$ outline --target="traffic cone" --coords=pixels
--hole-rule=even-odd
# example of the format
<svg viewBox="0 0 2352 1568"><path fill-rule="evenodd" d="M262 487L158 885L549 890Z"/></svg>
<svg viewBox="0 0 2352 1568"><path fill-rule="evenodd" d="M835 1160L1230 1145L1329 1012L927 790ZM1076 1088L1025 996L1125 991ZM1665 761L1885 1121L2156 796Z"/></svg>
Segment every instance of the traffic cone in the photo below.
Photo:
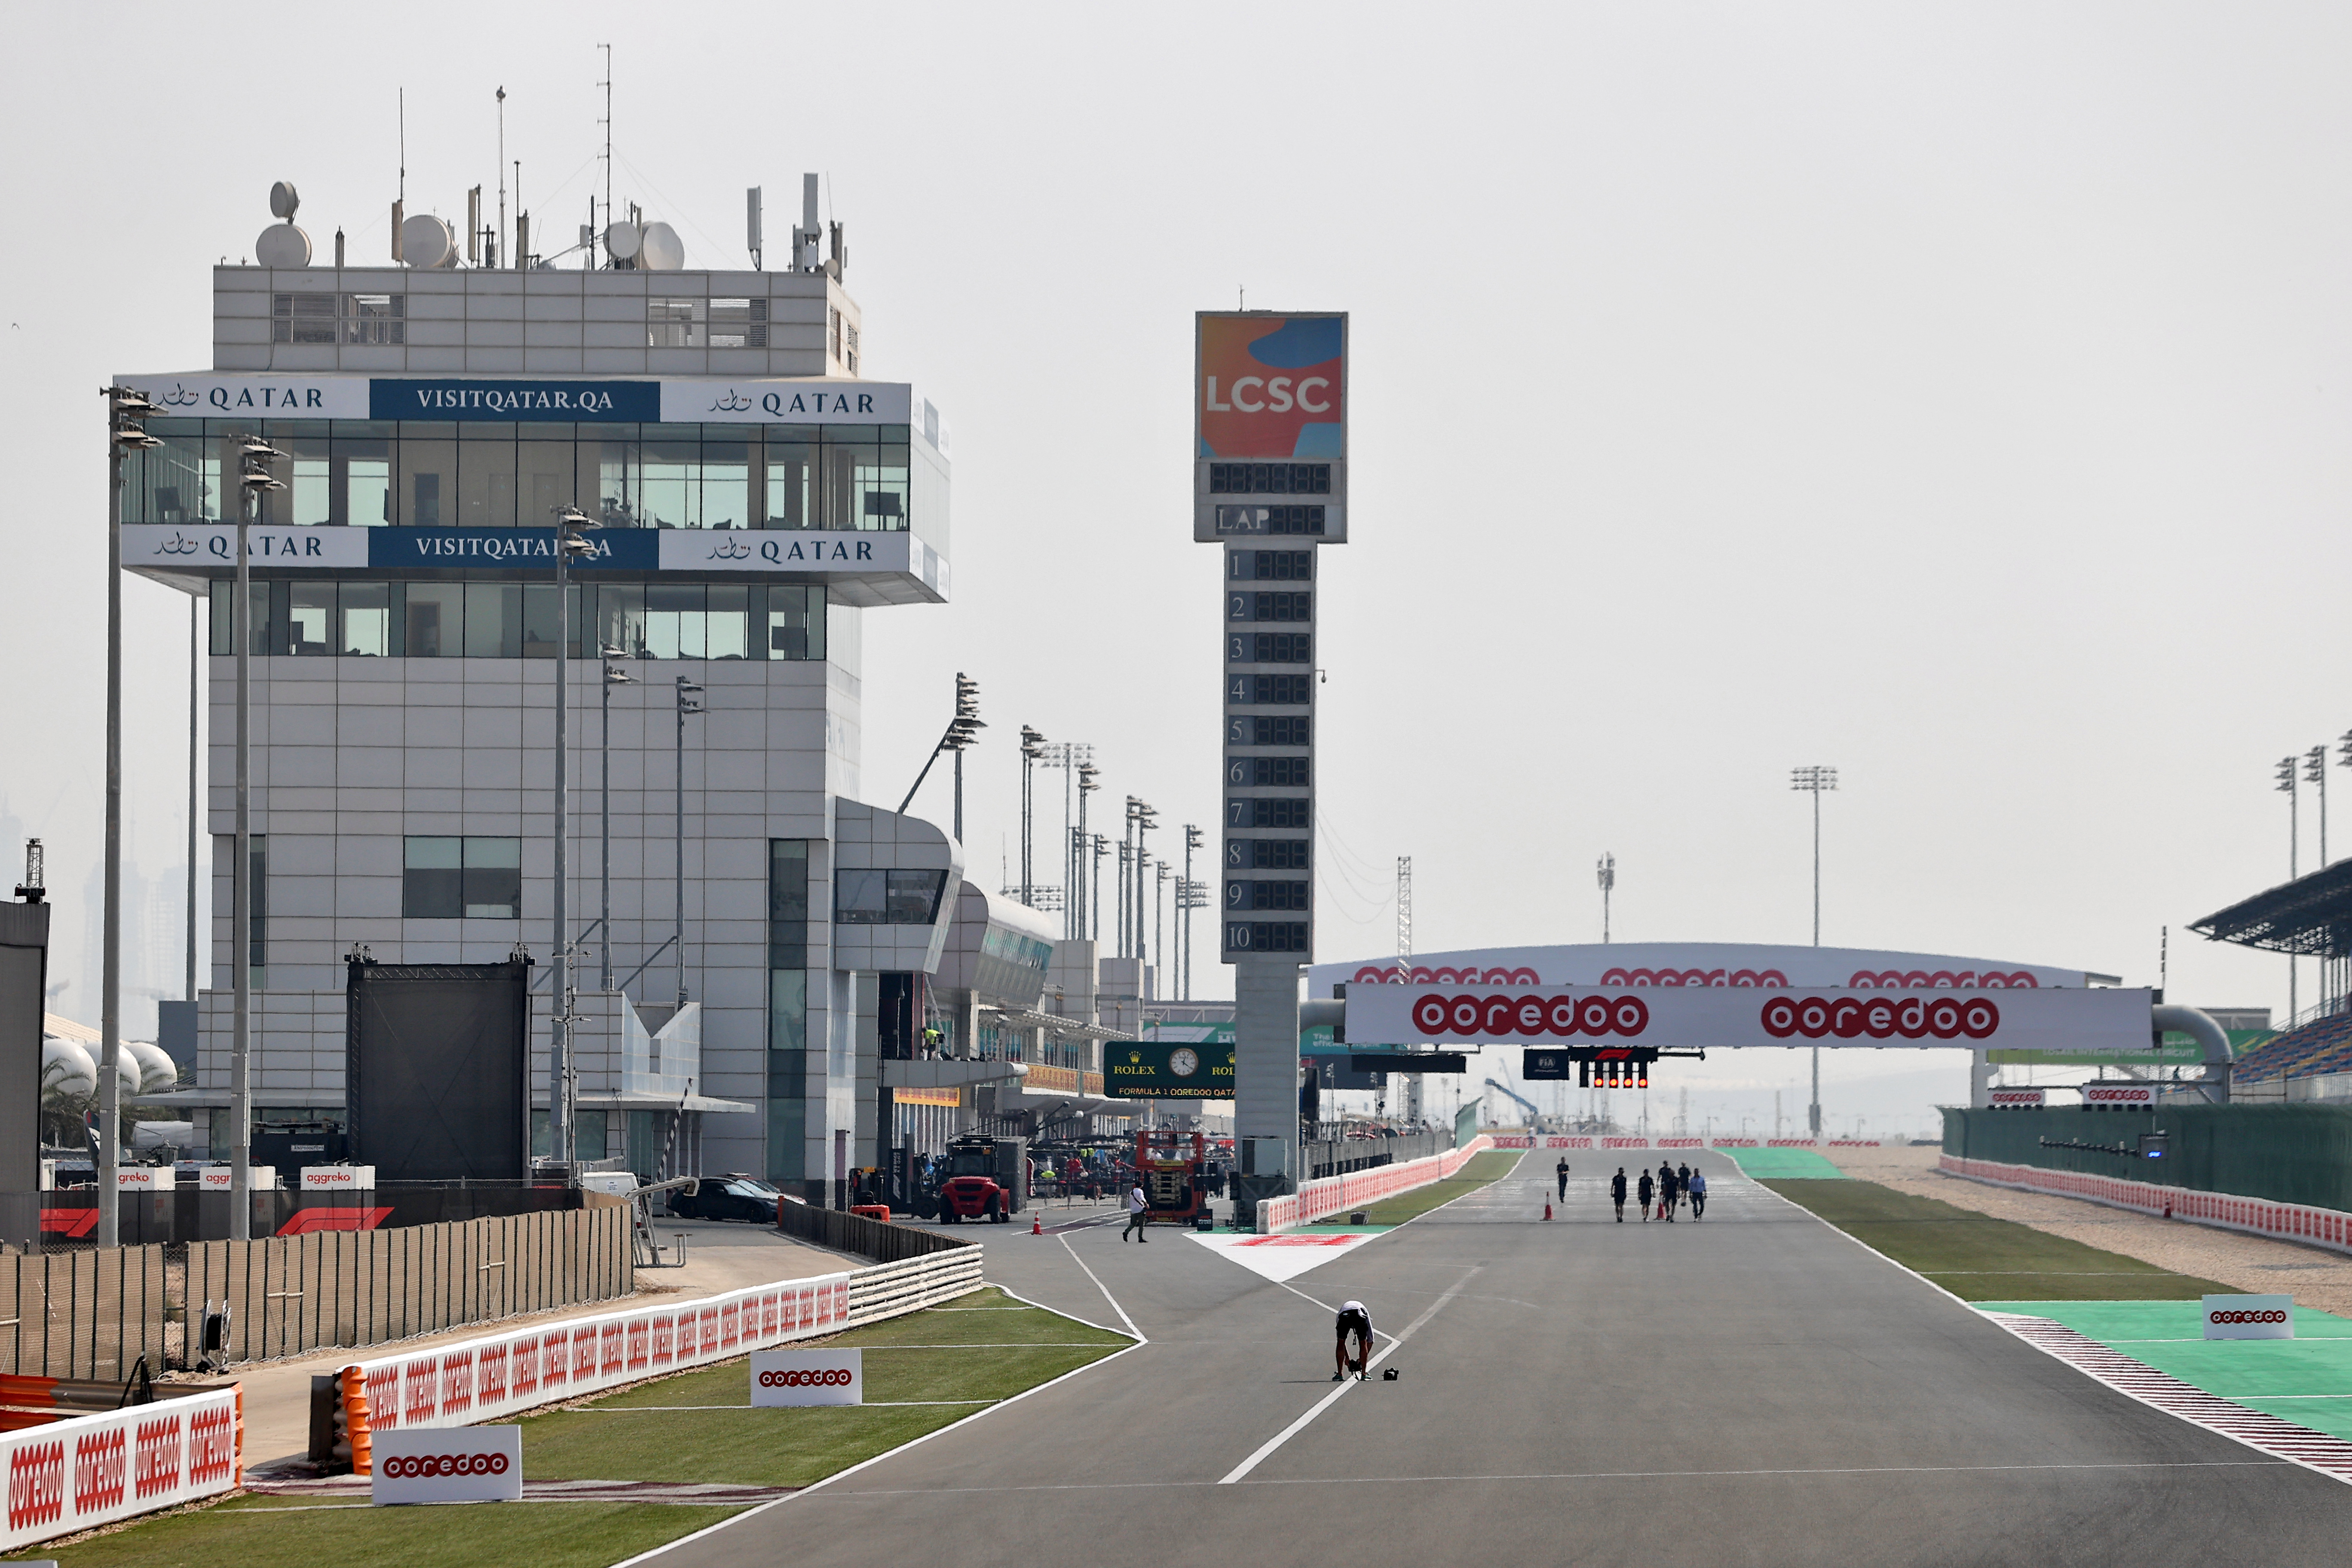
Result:
<svg viewBox="0 0 2352 1568"><path fill-rule="evenodd" d="M1042 1236L1042 1215L1034 1215L1033 1219L1033 1235Z"/></svg>
<svg viewBox="0 0 2352 1568"><path fill-rule="evenodd" d="M1547 1200L1545 1205L1543 1218L1545 1222L1550 1222L1553 1218L1552 1205L1550 1200Z"/></svg>

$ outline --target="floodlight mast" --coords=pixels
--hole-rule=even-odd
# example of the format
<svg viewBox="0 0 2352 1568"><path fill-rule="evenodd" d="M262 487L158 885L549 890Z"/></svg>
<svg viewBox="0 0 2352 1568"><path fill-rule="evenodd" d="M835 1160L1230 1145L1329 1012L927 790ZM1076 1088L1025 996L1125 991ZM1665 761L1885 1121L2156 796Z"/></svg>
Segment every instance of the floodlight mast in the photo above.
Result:
<svg viewBox="0 0 2352 1568"><path fill-rule="evenodd" d="M1812 795L1813 839L1812 889L1813 892L1812 946L1820 947L1821 881L1821 795L1837 789L1837 770L1834 766L1811 765L1791 769L1792 789ZM1821 1135L1822 1121L1820 1099L1820 1047L1811 1049L1811 1099L1808 1112L1811 1135L1817 1140Z"/></svg>

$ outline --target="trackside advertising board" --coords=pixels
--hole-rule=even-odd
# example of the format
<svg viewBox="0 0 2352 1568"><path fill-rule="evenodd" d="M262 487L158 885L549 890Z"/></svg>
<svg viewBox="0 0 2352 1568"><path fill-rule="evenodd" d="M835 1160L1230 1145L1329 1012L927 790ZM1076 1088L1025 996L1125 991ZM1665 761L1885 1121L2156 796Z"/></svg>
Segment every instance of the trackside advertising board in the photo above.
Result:
<svg viewBox="0 0 2352 1568"><path fill-rule="evenodd" d="M2283 1294L2253 1295L2207 1295L2202 1298L2203 1338L2212 1340L2294 1339L2292 1295Z"/></svg>
<svg viewBox="0 0 2352 1568"><path fill-rule="evenodd" d="M755 1408L863 1404L862 1351L849 1350L788 1350L754 1352L750 1359L751 1403Z"/></svg>
<svg viewBox="0 0 2352 1568"><path fill-rule="evenodd" d="M374 1436L370 1501L377 1505L521 1500L522 1474L519 1426L401 1428Z"/></svg>
<svg viewBox="0 0 2352 1568"><path fill-rule="evenodd" d="M2092 1052L2145 1050L2149 1040L2151 993L2144 989L1858 990L1678 987L1453 986L1349 984L1346 995L1346 1037L1350 1047L1413 1042L1548 1045L1618 1045L1675 1049L1742 1047L1986 1047L2001 1046Z"/></svg>
<svg viewBox="0 0 2352 1568"><path fill-rule="evenodd" d="M1103 1047L1105 1092L1118 1099L1233 1099L1234 1092L1234 1047L1231 1042L1190 1044L1155 1041L1105 1041Z"/></svg>

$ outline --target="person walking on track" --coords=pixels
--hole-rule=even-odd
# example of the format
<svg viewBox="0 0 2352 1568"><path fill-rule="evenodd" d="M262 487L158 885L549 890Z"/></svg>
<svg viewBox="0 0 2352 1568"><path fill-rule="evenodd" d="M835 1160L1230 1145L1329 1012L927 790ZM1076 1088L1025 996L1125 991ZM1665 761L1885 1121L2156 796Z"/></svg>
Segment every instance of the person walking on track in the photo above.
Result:
<svg viewBox="0 0 2352 1568"><path fill-rule="evenodd" d="M1361 1381L1368 1375L1369 1359L1373 1339L1373 1331L1368 1310L1360 1301L1351 1300L1343 1302L1337 1317L1336 1370L1332 1381L1342 1381L1351 1370ZM1349 1351L1351 1336L1358 1346L1352 1358Z"/></svg>
<svg viewBox="0 0 2352 1568"><path fill-rule="evenodd" d="M1674 1210L1677 1196L1676 1178L1671 1166L1663 1160L1658 1170L1659 1206L1661 1217L1669 1223L1673 1221Z"/></svg>
<svg viewBox="0 0 2352 1568"><path fill-rule="evenodd" d="M1619 1167L1610 1184L1610 1192L1615 1213L1616 1223L1622 1223L1622 1211L1627 1196L1627 1180L1623 1167Z"/></svg>
<svg viewBox="0 0 2352 1568"><path fill-rule="evenodd" d="M1131 1235L1137 1237L1140 1243L1148 1243L1149 1237L1145 1232L1147 1202L1143 1188L1139 1184L1131 1187L1126 1200L1129 1216L1127 1228L1121 1232L1122 1242Z"/></svg>
<svg viewBox="0 0 2352 1568"><path fill-rule="evenodd" d="M1694 1171L1689 1177L1689 1194L1694 1221L1703 1219L1707 1188L1704 1171Z"/></svg>
<svg viewBox="0 0 2352 1568"><path fill-rule="evenodd" d="M1650 1221L1654 1190L1654 1178L1645 1167L1638 1178L1637 1196L1641 1208L1643 1223Z"/></svg>
<svg viewBox="0 0 2352 1568"><path fill-rule="evenodd" d="M1559 1200L1564 1204L1566 1184L1570 1168L1570 1164L1562 1155L1556 1166L1556 1178L1558 1188Z"/></svg>

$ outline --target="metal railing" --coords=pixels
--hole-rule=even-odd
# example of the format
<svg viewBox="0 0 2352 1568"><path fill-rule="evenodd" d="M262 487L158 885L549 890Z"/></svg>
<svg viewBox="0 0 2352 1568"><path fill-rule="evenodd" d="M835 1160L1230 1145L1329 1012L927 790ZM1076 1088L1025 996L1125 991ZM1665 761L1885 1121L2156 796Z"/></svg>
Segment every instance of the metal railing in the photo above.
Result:
<svg viewBox="0 0 2352 1568"><path fill-rule="evenodd" d="M869 1217L783 1200L779 1203L778 1228L785 1233L824 1247L890 1263L971 1247L976 1258L978 1242L938 1232L881 1222Z"/></svg>
<svg viewBox="0 0 2352 1568"><path fill-rule="evenodd" d="M630 1294L634 1289L627 1209L615 1205L370 1231L325 1231L289 1237L0 1256L0 1373L121 1380L142 1354L152 1367L175 1369L279 1359L329 1347L378 1344L470 1323Z"/></svg>

